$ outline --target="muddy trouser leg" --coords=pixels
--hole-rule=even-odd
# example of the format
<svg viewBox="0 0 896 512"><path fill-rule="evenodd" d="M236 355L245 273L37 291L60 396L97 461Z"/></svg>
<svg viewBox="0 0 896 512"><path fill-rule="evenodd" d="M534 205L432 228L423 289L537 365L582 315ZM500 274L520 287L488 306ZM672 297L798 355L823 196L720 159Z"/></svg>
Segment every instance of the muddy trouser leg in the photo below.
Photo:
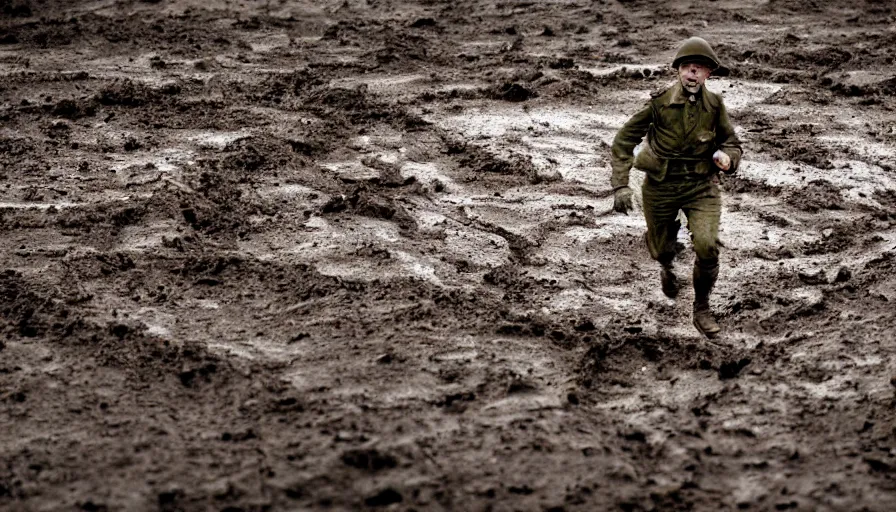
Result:
<svg viewBox="0 0 896 512"><path fill-rule="evenodd" d="M671 267L675 254L675 245L680 225L677 219L678 213L682 206L678 191L678 183L659 183L652 180L646 177L642 189L642 195L644 212L647 228L646 242L651 257L665 267Z"/></svg>
<svg viewBox="0 0 896 512"><path fill-rule="evenodd" d="M665 183L658 183L646 177L642 190L643 204L647 230L645 238L650 256L661 264L662 270L660 275L662 292L669 298L676 298L679 292L679 282L673 271L673 262L676 252L677 235L680 228L680 223L677 219L681 205L679 190L681 182Z"/></svg>
<svg viewBox="0 0 896 512"><path fill-rule="evenodd" d="M720 329L711 314L709 306L709 297L718 275L719 267L718 259L719 253L719 245L718 234L721 210L721 195L717 184L711 180L696 183L688 195L687 201L682 208L688 218L688 225L696 255L693 274L695 295L694 306L694 325L707 337L713 337Z"/></svg>

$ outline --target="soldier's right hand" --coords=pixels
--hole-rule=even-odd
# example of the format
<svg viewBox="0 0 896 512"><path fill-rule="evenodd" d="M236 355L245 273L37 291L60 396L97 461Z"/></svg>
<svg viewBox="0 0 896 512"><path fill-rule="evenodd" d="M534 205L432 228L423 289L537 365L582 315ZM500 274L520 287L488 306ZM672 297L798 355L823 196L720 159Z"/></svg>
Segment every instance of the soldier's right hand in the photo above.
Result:
<svg viewBox="0 0 896 512"><path fill-rule="evenodd" d="M633 209L632 196L632 190L628 187L621 187L614 192L614 205L613 207L614 211L621 213L626 214Z"/></svg>
<svg viewBox="0 0 896 512"><path fill-rule="evenodd" d="M721 150L717 150L713 155L713 160L716 166L720 168L723 171L728 172L731 164L731 160L728 154Z"/></svg>

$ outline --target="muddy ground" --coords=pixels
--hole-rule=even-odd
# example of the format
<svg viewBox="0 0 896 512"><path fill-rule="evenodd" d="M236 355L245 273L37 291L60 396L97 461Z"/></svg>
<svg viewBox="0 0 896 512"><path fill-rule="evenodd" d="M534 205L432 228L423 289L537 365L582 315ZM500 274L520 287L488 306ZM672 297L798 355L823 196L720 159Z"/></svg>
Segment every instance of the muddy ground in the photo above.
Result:
<svg viewBox="0 0 896 512"><path fill-rule="evenodd" d="M896 510L896 345L896 5L870 1L721 0L704 2L590 1L374 0L233 2L216 0L1 0L0 10L0 303L0 510L552 510ZM700 338L690 323L690 289L675 302L659 292L657 267L642 249L643 217L612 215L608 147L618 126L671 77L667 66L679 41L694 34L709 38L731 71L708 86L723 95L746 147L740 174L725 179L722 271L713 306L726 332L714 343ZM692 256L685 230L678 273L687 277Z"/></svg>

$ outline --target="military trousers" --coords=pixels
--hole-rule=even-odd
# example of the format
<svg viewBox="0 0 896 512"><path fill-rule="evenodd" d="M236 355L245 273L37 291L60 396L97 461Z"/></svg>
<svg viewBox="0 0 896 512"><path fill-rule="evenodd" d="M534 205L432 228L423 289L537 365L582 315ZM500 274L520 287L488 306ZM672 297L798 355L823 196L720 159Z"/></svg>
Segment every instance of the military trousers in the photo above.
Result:
<svg viewBox="0 0 896 512"><path fill-rule="evenodd" d="M718 178L714 176L670 176L661 183L646 176L642 188L643 207L647 226L647 245L651 257L664 265L670 265L675 256L675 249L680 223L677 219L680 209L685 214L698 264L707 268L717 266L719 251L719 242L718 235L722 204Z"/></svg>

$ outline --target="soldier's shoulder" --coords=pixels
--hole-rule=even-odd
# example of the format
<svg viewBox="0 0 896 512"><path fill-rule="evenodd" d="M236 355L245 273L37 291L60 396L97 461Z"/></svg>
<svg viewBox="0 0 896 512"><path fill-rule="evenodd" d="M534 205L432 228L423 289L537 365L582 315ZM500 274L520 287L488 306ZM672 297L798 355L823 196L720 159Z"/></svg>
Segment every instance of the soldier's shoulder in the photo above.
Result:
<svg viewBox="0 0 896 512"><path fill-rule="evenodd" d="M655 90L650 93L651 99L656 99L661 97L670 92L673 88L674 84L666 84Z"/></svg>

